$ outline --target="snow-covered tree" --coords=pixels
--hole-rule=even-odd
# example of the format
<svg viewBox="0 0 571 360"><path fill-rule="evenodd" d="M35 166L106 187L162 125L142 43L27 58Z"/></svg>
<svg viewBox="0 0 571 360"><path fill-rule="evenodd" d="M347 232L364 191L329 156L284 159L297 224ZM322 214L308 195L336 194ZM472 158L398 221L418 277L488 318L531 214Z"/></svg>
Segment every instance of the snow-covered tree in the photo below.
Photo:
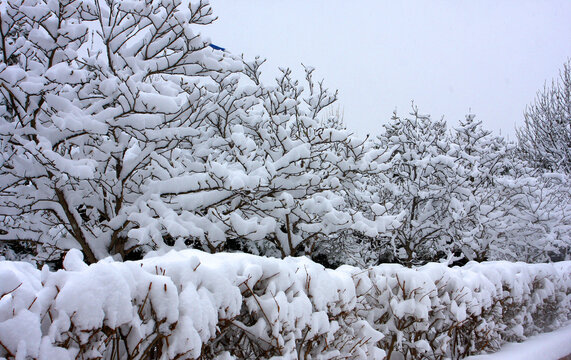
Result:
<svg viewBox="0 0 571 360"><path fill-rule="evenodd" d="M377 235L379 229L393 222L391 216L367 216L346 201L347 195L352 192L362 175L372 169L366 160L367 153L363 142L332 122L321 122L317 120L321 111L336 99L336 95L328 92L321 83L314 82L311 68L306 69L306 89L296 80L292 79L290 70L284 69L275 86L264 86L259 80L259 60L246 64L246 71L255 87L241 89L238 82L245 80L235 77L231 86L223 86L228 97L216 102L221 107L208 117L209 125L202 130L208 135L200 137L206 142L194 147L211 149L209 156L202 158L194 156L181 160L181 172L188 176L186 185L173 192L159 194L167 197L169 204L194 204L178 216L176 208L171 208L165 217L176 220L180 229L200 229L197 233L169 233L178 238L180 243L191 238L207 251L238 249L259 254L281 256L311 254L332 236L348 229L358 229ZM142 239L153 234L142 227L131 232ZM162 186L160 181L150 182L150 187ZM200 182L192 185L195 178ZM246 98L243 91L250 92Z"/></svg>
<svg viewBox="0 0 571 360"><path fill-rule="evenodd" d="M512 227L514 222L513 211L521 191L517 182L511 181L512 160L510 156L513 146L507 143L503 137L493 135L482 127L482 122L476 120L474 115L468 115L452 132L450 140L450 149L448 154L454 159L455 167L455 180L457 184L455 191L455 200L451 205L450 213L455 217L454 225L450 229L450 234L454 240L457 251L461 252L467 259L480 261L489 260L491 251L501 252L507 241L507 230Z"/></svg>
<svg viewBox="0 0 571 360"><path fill-rule="evenodd" d="M73 247L81 248L88 263L112 254L124 259L159 248L195 246L212 252L236 248L252 252L275 255L310 254L318 243L345 229L358 229L374 236L393 221L393 217L363 212L346 205L346 196L363 172L370 171L363 141L352 136L347 130L319 121L320 112L337 98L312 77L313 69L306 68L306 89L285 70L272 87L260 82L260 60L248 61L208 47L208 42L197 33L195 26L207 24L214 19L207 1L188 2L175 0L147 1L72 1L64 2L17 0L1 3L2 60L0 67L2 167L0 171L0 239L5 253L27 251L37 259L57 259L61 251Z"/></svg>
<svg viewBox="0 0 571 360"><path fill-rule="evenodd" d="M547 261L551 258L564 257L569 247L569 222L568 217L570 205L567 176L560 174L544 173L531 168L520 158L515 145L507 142L503 137L495 136L483 128L480 121L476 121L473 115L469 115L452 132L450 154L455 160L456 178L459 182L455 192L458 200L454 206L460 210L456 213L461 215L451 228L451 234L457 247L467 259L480 261L489 260L517 260L531 262Z"/></svg>
<svg viewBox="0 0 571 360"><path fill-rule="evenodd" d="M519 163L517 157L513 155L516 166L512 169L515 173L511 179L506 179L510 187L517 190L516 196L511 213L513 220L506 233L507 240L502 247L497 249L492 259L506 259L514 261L539 262L562 260L568 259L571 255L571 185L569 177L564 174L539 171L525 166L525 163Z"/></svg>
<svg viewBox="0 0 571 360"><path fill-rule="evenodd" d="M198 133L197 124L203 121L212 97L201 83L201 77L241 68L207 47L207 43L195 31L194 25L207 24L214 20L208 2L160 1L55 1L14 0L1 3L1 38L2 60L0 64L2 159L0 209L3 242L10 241L25 244L33 252L47 259L61 248L80 247L89 263L109 254L126 256L142 244L129 241L127 234L137 223L128 217L134 210L133 205L146 196L143 184L152 175L149 170L154 164L177 152L180 144Z"/></svg>
<svg viewBox="0 0 571 360"><path fill-rule="evenodd" d="M388 260L410 265L440 259L462 251L470 259L509 258L509 253L527 254L525 259L540 259L547 252L561 255L568 251L569 199L562 196L569 187L568 175L533 173L510 152L505 140L489 135L471 116L450 136L443 121L434 121L414 110L409 119L394 117L375 141L354 136L344 127L338 114L324 115L338 97L313 78L314 69L306 67L304 81L295 80L288 68L270 85L260 81L262 59L251 61L211 48L196 28L214 20L208 1L155 0L91 1L12 0L0 2L0 246L5 257L47 261L58 260L65 249L80 248L89 264L109 255L122 259L138 257L150 251L193 246L211 252L234 250L281 257L305 254L329 264L349 263L363 265Z"/></svg>
<svg viewBox="0 0 571 360"><path fill-rule="evenodd" d="M452 262L459 260L520 260L536 262L565 257L569 250L569 181L565 175L541 173L528 167L518 156L514 145L484 129L481 122L470 115L448 134L442 121L433 121L427 116L421 116L415 108L410 118L394 117L377 140L377 148L386 152L379 164L379 173L371 177L378 190L373 201L397 216L401 225L384 233L369 244L383 261L397 262L408 265L445 260Z"/></svg>
<svg viewBox="0 0 571 360"><path fill-rule="evenodd" d="M541 261L547 258L560 259L568 258L571 246L570 228L571 208L571 152L571 60L568 60L563 66L558 79L538 93L534 103L529 106L524 113L525 119L524 125L517 132L519 161L524 160L527 167L534 167L536 171L527 168L521 171L529 177L523 206L520 208L519 221L527 226L520 228L518 240L528 239L526 250L520 252L520 258L531 261Z"/></svg>
<svg viewBox="0 0 571 360"><path fill-rule="evenodd" d="M552 82L551 86L546 85L542 91L538 92L535 102L528 107L525 112L524 125L517 132L520 150L524 158L529 161L535 166L550 171L560 171L571 174L571 60L567 60L559 74L559 79Z"/></svg>
<svg viewBox="0 0 571 360"><path fill-rule="evenodd" d="M399 216L400 226L393 231L389 231L384 234L381 241L389 252L381 255L386 260L400 262L408 266L445 257L451 249L451 241L448 231L454 220L448 212L450 207L453 182L453 161L447 154L449 145L447 139L446 124L443 120L434 122L429 116L419 114L414 107L411 117L401 118L394 115L390 123L386 125L384 131L377 139L378 148L389 154L387 161L383 161L379 164L383 169L376 178L380 206Z"/></svg>

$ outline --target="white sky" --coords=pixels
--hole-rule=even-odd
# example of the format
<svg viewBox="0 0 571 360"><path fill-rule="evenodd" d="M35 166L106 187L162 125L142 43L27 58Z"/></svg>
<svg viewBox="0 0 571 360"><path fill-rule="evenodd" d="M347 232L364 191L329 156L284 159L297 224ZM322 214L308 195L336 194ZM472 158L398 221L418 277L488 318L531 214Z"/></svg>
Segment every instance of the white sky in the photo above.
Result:
<svg viewBox="0 0 571 360"><path fill-rule="evenodd" d="M486 0L414 1L376 0L349 1L327 0L210 0L218 20L200 31L215 43L234 54L244 54L248 59L259 55L268 60L262 69L266 74L266 82L276 76L278 67L290 67L301 72L301 63L316 67L316 79L324 78L327 87L339 90L339 104L344 111L345 125L359 134L376 133L391 116L394 109L401 115L408 113L412 99L422 112L437 118L444 117L452 127L471 109L489 130L514 138L514 127L522 123L523 111L546 81L556 77L561 66L571 55L571 1Z"/></svg>

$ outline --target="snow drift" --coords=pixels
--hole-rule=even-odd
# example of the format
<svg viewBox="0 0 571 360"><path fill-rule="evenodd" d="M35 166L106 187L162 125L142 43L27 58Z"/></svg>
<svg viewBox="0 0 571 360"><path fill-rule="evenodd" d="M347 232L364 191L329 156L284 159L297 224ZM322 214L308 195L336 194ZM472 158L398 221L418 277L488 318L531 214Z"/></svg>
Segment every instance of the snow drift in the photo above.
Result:
<svg viewBox="0 0 571 360"><path fill-rule="evenodd" d="M54 272L45 267L41 271L23 262L0 262L0 358L15 359L193 359L197 358L222 359L262 358L285 359L301 358L322 359L342 358L361 359L382 359L386 357L412 359L460 358L483 351L492 351L505 342L522 340L532 334L557 328L570 318L571 262L548 264L533 264L501 262L471 263L460 269L434 263L411 269L396 265L383 265L367 269L343 266L335 270L327 269L305 258L274 259L241 254L208 254L194 250L174 252L136 262L116 262L109 259L87 266L78 250L71 250L65 258L64 269Z"/></svg>

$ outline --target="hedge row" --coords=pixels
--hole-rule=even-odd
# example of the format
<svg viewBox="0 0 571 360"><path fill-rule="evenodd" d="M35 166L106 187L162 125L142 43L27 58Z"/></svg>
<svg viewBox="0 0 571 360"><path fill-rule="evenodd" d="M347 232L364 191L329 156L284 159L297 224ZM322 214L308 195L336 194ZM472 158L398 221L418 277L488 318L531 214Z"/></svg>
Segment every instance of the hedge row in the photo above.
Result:
<svg viewBox="0 0 571 360"><path fill-rule="evenodd" d="M87 267L78 251L71 251L64 260L64 270L53 272L46 268L38 270L28 263L0 262L0 357L11 359L321 359L458 359L485 351L494 351L504 342L522 340L533 334L557 328L571 317L571 261L549 264L532 264L500 262L470 263L460 269L434 263L413 270L397 265L384 265L364 270L346 266L331 271L304 258L273 259L241 254L210 254L189 250L171 253L137 262L115 262L108 259Z"/></svg>

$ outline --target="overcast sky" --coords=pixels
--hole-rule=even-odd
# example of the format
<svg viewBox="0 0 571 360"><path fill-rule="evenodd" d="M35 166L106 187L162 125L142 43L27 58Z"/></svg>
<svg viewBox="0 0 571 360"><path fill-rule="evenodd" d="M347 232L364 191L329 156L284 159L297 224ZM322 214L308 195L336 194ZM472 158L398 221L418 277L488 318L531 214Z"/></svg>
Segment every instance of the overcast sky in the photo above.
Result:
<svg viewBox="0 0 571 360"><path fill-rule="evenodd" d="M492 131L514 138L514 127L521 125L524 107L531 102L546 80L556 77L565 60L571 57L571 1L525 0L383 1L290 0L210 0L218 20L200 31L214 42L232 53L252 58L258 55L268 59L264 67L267 82L274 77L279 66L301 70L301 63L316 67L316 78L324 78L329 89L339 89L339 104L343 109L346 126L360 134L377 133L396 108L400 115L407 115L412 99L422 112L437 118L444 117L452 127L471 110Z"/></svg>

